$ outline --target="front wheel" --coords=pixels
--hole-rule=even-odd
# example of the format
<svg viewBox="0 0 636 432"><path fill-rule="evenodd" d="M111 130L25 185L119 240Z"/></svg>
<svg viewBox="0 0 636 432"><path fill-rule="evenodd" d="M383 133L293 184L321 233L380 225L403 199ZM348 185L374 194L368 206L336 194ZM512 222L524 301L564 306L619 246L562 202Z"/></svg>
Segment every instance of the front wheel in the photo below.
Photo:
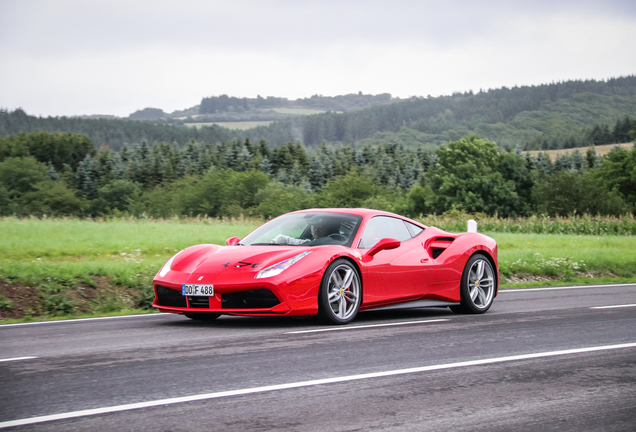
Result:
<svg viewBox="0 0 636 432"><path fill-rule="evenodd" d="M496 277L492 266L487 257L481 254L474 254L468 261L463 272L460 289L461 301L461 305L450 307L455 312L461 313L480 314L485 312L491 307L496 289Z"/></svg>
<svg viewBox="0 0 636 432"><path fill-rule="evenodd" d="M362 298L362 294L360 277L356 268L351 262L345 259L337 259L329 265L323 277L320 288L318 301L319 305L319 318L323 321L332 324L345 324L351 322L357 314Z"/></svg>

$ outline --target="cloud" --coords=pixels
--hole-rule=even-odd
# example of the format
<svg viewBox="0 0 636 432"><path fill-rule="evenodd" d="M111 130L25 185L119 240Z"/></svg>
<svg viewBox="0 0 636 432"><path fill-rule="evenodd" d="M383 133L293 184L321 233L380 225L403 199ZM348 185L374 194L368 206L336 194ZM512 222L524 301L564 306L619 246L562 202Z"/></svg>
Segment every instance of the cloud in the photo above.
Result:
<svg viewBox="0 0 636 432"><path fill-rule="evenodd" d="M522 2L500 1L366 1L352 0L309 2L286 0L262 1L119 1L66 1L6 0L0 3L0 106L13 108L21 106L31 113L47 115L106 113L125 115L149 105L169 111L194 106L205 96L224 94L253 97L258 94L296 98L316 94L333 95L362 91L366 93L390 93L402 97L541 83L571 79L604 78L632 74L636 69L633 41L636 35L636 3L632 1L549 1Z"/></svg>

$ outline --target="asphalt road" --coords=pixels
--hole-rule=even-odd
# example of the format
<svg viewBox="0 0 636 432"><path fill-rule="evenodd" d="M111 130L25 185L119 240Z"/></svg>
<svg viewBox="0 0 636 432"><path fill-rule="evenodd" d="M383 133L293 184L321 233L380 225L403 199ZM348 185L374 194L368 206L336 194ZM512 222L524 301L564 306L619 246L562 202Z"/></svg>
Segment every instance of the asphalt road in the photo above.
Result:
<svg viewBox="0 0 636 432"><path fill-rule="evenodd" d="M29 431L127 431L258 430L339 431L369 430L492 431L636 431L636 285L513 290L501 291L489 313L477 316L457 315L444 308L360 313L354 323L344 327L323 327L313 319L223 317L207 324L172 315L153 315L0 326L0 428Z"/></svg>

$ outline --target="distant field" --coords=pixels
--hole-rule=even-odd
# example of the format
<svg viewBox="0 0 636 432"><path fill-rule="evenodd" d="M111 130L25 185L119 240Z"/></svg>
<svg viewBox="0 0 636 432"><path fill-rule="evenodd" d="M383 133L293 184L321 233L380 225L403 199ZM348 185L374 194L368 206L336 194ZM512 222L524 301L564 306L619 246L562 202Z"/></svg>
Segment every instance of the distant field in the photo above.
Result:
<svg viewBox="0 0 636 432"><path fill-rule="evenodd" d="M583 148L574 148L568 149L550 150L532 151L522 152L535 156L541 152L545 154L550 156L551 160L555 160L558 154L572 154L577 150L583 154L588 151L588 146ZM618 147L629 149L631 149L634 144L632 143L624 143L622 144L613 144L596 146L594 147L597 154L603 155L611 151L613 148Z"/></svg>
<svg viewBox="0 0 636 432"><path fill-rule="evenodd" d="M208 126L217 125L227 128L237 130L245 130L260 126L268 126L273 121L243 121L241 122L220 122L198 123L185 123L186 126L200 128L204 126Z"/></svg>
<svg viewBox="0 0 636 432"><path fill-rule="evenodd" d="M283 114L300 115L309 115L318 114L326 112L325 110L316 109L302 108L274 108L273 111Z"/></svg>
<svg viewBox="0 0 636 432"><path fill-rule="evenodd" d="M216 125L235 130L245 130L261 126L267 126L274 121L244 121L222 122L196 122L184 123L186 126L198 128L209 126ZM326 112L325 110L305 108L273 108L272 111L282 114L293 116L309 115L318 114ZM201 117L201 115L194 115L193 118Z"/></svg>

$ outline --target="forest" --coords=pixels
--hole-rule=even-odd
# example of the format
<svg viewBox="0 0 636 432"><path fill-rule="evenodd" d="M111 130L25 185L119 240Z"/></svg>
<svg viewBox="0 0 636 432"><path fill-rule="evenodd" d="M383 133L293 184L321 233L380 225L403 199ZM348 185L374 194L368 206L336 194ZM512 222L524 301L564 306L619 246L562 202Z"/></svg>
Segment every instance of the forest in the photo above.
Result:
<svg viewBox="0 0 636 432"><path fill-rule="evenodd" d="M442 145L473 134L494 142L501 148L509 147L524 150L546 150L628 142L626 135L631 128L625 118L636 118L636 75L605 80L570 81L540 85L486 90L435 97L414 97L407 100L392 98L390 94L370 95L355 94L333 97L315 96L294 101L276 97L238 98L225 95L203 98L200 105L162 118L162 110L149 108L139 111L127 119L63 117L34 117L19 109L12 111L0 110L0 137L27 132L60 132L86 135L98 147L105 144L114 151L146 141L151 146L162 142L183 147L193 140L202 143L218 144L236 139L257 142L264 140L272 147L300 142L307 148L319 148L323 143L352 146L377 145L395 142L409 148L433 150ZM277 120L269 125L242 131L230 130L214 125L197 128L188 128L177 117L208 114L229 121L235 121L240 110L250 115L244 119L263 120ZM287 117L267 109L274 107L300 107L320 109L329 111L321 114Z"/></svg>
<svg viewBox="0 0 636 432"><path fill-rule="evenodd" d="M393 101L390 95L347 95L344 99L315 97L316 103L382 103L374 107L291 118L248 131L233 131L217 126L194 128L159 122L123 119L30 116L22 110L0 110L0 216L61 216L102 217L122 215L164 218L178 216L234 217L242 215L266 218L306 207L368 207L414 216L460 212L513 218L544 214L552 216L578 214L622 216L636 210L636 148L618 148L603 156L596 153L594 145L631 142L636 137L636 76L601 81L577 81L464 94ZM554 161L542 153L525 155L522 150L542 150L571 147L572 153L560 155ZM238 98L206 98L209 110L223 110L223 104L238 106ZM246 106L285 104L285 98L244 99Z"/></svg>
<svg viewBox="0 0 636 432"><path fill-rule="evenodd" d="M461 212L511 218L534 215L565 215L579 214L620 216L634 213L636 202L636 148L618 148L601 157L592 147L560 156L553 162L542 153L532 156L510 148L502 149L491 141L472 135L440 146L435 152L407 147L394 141L379 145L348 146L323 144L310 149L298 142L270 148L264 140L255 145L248 139L233 139L219 143L191 141L183 147L173 143L125 145L117 152L102 144L97 149L87 136L67 133L25 132L0 138L0 216L58 216L103 217L129 215L137 217L167 218L177 216L233 217L244 216L268 218L293 210L311 207L364 207L382 209L416 217Z"/></svg>

